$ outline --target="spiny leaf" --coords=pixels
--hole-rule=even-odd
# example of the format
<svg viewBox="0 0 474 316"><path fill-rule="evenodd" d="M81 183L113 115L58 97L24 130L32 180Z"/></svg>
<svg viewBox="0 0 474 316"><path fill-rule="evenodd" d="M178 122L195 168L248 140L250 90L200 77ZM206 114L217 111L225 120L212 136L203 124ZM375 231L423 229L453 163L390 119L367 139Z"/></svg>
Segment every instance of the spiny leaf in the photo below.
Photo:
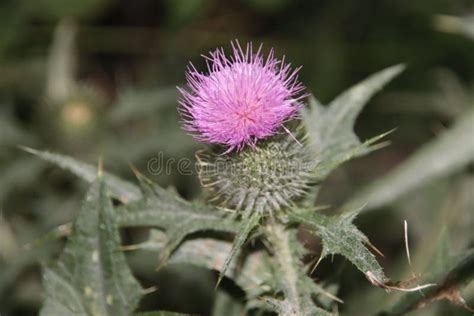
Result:
<svg viewBox="0 0 474 316"><path fill-rule="evenodd" d="M245 291L247 300L246 309L258 308L266 308L262 303L262 297L271 295L281 290L276 281L281 275L272 268L272 263L268 255L265 251L256 251L247 255L244 259L243 264L236 273L236 260L231 261L229 267L225 272L225 276L231 279ZM184 241L169 258L168 264L188 264L216 271L221 271L226 258L228 258L232 246L231 242L218 240L210 238L198 238ZM146 242L136 245L127 246L126 249L142 249L150 251L160 251L164 246L164 232L153 230L150 234L150 238ZM328 299L341 301L330 294L306 275L302 264L298 263L298 267L301 269L300 280L304 286L302 286L308 293L325 295ZM300 258L303 254L301 245L294 240L295 244L292 244L292 250L294 258Z"/></svg>
<svg viewBox="0 0 474 316"><path fill-rule="evenodd" d="M314 202L319 194L320 184L331 172L344 163L354 158L371 152L386 146L388 142L378 142L393 131L389 131L387 132L367 140L359 145L353 147L345 152L338 155L327 161L318 162L312 172L312 176L317 185L310 187L301 204L302 207L314 207Z"/></svg>
<svg viewBox="0 0 474 316"><path fill-rule="evenodd" d="M249 210L249 211L245 213L241 221L240 226L236 234L229 254L226 258L220 272L217 284L218 285L224 276L230 264L237 254L241 249L248 238L253 229L257 226L262 216L262 212L254 212L253 210Z"/></svg>
<svg viewBox="0 0 474 316"><path fill-rule="evenodd" d="M378 208L396 201L399 197L420 187L428 182L447 175L461 169L474 160L474 139L473 135L474 117L474 108L465 114L456 122L454 126L424 146L416 153L395 169L362 190L346 203L344 209L350 210L353 206L368 203L364 211Z"/></svg>
<svg viewBox="0 0 474 316"><path fill-rule="evenodd" d="M227 256L228 256L232 246L231 242L208 238L198 238L185 241L172 255L169 262L171 264L190 264L211 270L220 271ZM227 270L226 276L231 277L232 271Z"/></svg>
<svg viewBox="0 0 474 316"><path fill-rule="evenodd" d="M361 155L369 153L387 145L386 141L381 143L378 142L393 131L389 131L384 133L367 140L360 144L353 147L345 152L338 155L329 160L319 163L313 171L316 178L320 181L324 180L329 174L333 170L344 163L352 159Z"/></svg>
<svg viewBox="0 0 474 316"><path fill-rule="evenodd" d="M60 316L73 314L90 315L129 315L135 308L144 292L133 276L120 249L120 239L114 217L114 211L106 192L106 187L103 180L99 179L90 188L77 219L74 223L72 233L69 237L65 248L59 261L51 267L46 267L43 275L46 299L40 315L56 315Z"/></svg>
<svg viewBox="0 0 474 316"><path fill-rule="evenodd" d="M276 271L275 277L277 278L280 288L285 296L284 300L280 300L272 298L266 298L267 304L281 315L293 315L297 316L308 315L322 315L326 316L331 314L315 305L311 297L315 290L311 285L315 283L305 274L300 258L302 252L301 247L296 238L296 230L289 231L279 224L271 224L266 230L267 240L272 248Z"/></svg>
<svg viewBox="0 0 474 316"><path fill-rule="evenodd" d="M347 90L335 99L327 106L323 106L313 96L309 100L309 107L302 109L302 117L308 136L308 141L317 162L317 168L314 173L317 178L317 182L322 182L336 167L349 160L367 154L385 144L374 144L386 134L384 134L362 143L353 130L356 118L370 98L386 84L404 69L404 65L396 65L383 70L371 76ZM304 204L312 207L317 197L320 185L313 186Z"/></svg>
<svg viewBox="0 0 474 316"><path fill-rule="evenodd" d="M157 227L166 231L166 245L161 254L161 258L163 263L177 246L183 241L186 236L201 231L213 231L228 232L232 233L236 231L238 226L236 222L221 210L211 206L200 205L189 202L166 190L155 184L141 175L137 175L143 192L143 198L139 200L117 208L116 216L120 226L128 227L133 226L142 226Z"/></svg>
<svg viewBox="0 0 474 316"><path fill-rule="evenodd" d="M277 313L282 316L290 315L295 316L329 316L334 315L318 307L313 305L314 306L308 307L306 311L300 312L295 312L291 304L286 300L280 300L273 298L269 298L265 297L263 299L269 308Z"/></svg>
<svg viewBox="0 0 474 316"><path fill-rule="evenodd" d="M86 181L92 183L97 177L97 167L78 161L71 157L53 153L46 151L41 151L26 147L19 146L24 150L39 157L44 160L48 161L57 165L62 168L71 172ZM107 185L108 191L111 196L116 198L125 203L139 199L141 195L140 189L135 185L129 182L123 180L118 177L104 172L103 178Z"/></svg>
<svg viewBox="0 0 474 316"><path fill-rule="evenodd" d="M336 254L342 255L352 262L357 268L369 278L373 277L382 284L388 281L381 267L372 253L368 250L366 246L369 242L366 236L356 228L352 222L358 212L353 212L335 216L328 217L311 211L305 212L295 212L290 214L290 218L299 223L303 223L307 225L310 231L321 238L323 247L320 260L329 255Z"/></svg>
<svg viewBox="0 0 474 316"><path fill-rule="evenodd" d="M247 254L238 272L236 268L237 260L232 260L225 274L225 276L231 279L245 291L247 299L246 308L251 309L261 305L261 296L267 294L274 292L277 287L273 285L274 276L268 256L265 251L261 250ZM169 265L178 264L187 264L215 271L221 271L226 258L228 257L232 246L232 242L208 238L196 238L186 240L173 252L168 261ZM156 252L162 251L166 244L166 235L161 231L155 229L150 232L150 238L145 242L135 245L125 246L124 248L128 250L142 249L147 251ZM225 304L215 309L224 308Z"/></svg>
<svg viewBox="0 0 474 316"><path fill-rule="evenodd" d="M316 99L310 99L310 104L309 109L304 109L302 115L309 137L311 143L316 154L321 161L333 160L337 156L343 154L355 146L360 145L360 141L353 131L354 124L357 117L370 98L404 69L404 65L397 65L385 69L379 72L374 74L341 94L326 107L318 103Z"/></svg>
<svg viewBox="0 0 474 316"><path fill-rule="evenodd" d="M198 238L196 239L186 240L172 255L169 260L169 264L190 264L204 268L221 272L226 258L228 257L232 247L231 243L227 241L223 241L210 238ZM248 298L257 298L255 292L263 293L264 283L273 278L273 274L269 270L268 255L263 251L256 251L247 255L243 264L238 273L235 270L236 262L235 260L230 263L229 267L225 273L225 276L233 280L246 292Z"/></svg>

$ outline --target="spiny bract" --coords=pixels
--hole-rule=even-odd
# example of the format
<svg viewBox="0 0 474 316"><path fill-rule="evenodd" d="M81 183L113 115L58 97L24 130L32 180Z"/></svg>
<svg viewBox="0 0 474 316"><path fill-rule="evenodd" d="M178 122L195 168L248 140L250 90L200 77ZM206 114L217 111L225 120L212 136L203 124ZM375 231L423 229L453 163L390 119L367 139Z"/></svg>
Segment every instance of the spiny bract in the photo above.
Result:
<svg viewBox="0 0 474 316"><path fill-rule="evenodd" d="M289 119L295 116L296 112L302 107L301 99L306 96L302 93L304 87L297 81L297 75L299 68L292 70L289 64L275 58L273 48L265 59L262 53L262 46L254 53L251 43L247 44L245 52L237 42L232 44L233 55L227 58L222 48L210 53L206 60L208 68L208 74L200 73L191 63L186 74L188 89L178 88L182 95L179 110L183 119L183 128L192 134L197 140L210 143L223 145L227 147L227 152L234 150L240 150L246 145L254 145L257 140L271 136Z"/></svg>
<svg viewBox="0 0 474 316"><path fill-rule="evenodd" d="M293 202L304 195L310 185L314 180L313 173L315 161L305 146L295 141L290 135L280 134L263 141L255 148L246 148L239 153L228 156L219 155L204 151L198 152L197 156L199 171L199 176L203 186L213 201L226 208L237 210L261 212L267 213L280 210L293 205Z"/></svg>

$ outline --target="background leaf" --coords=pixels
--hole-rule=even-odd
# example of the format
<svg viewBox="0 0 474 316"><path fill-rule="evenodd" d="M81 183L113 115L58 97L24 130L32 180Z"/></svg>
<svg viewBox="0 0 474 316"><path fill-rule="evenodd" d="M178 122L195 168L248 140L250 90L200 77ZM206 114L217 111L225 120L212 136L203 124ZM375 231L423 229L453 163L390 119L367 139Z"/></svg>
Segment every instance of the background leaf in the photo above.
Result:
<svg viewBox="0 0 474 316"><path fill-rule="evenodd" d="M312 95L309 100L309 106L301 111L302 117L308 136L309 144L312 150L317 167L315 171L316 177L320 183L337 167L341 164L351 159L368 153L385 144L374 145L378 140L385 136L385 134L362 143L353 131L355 123L357 117L371 97L404 69L404 65L396 65L383 70L370 76L366 79L350 88L337 97L325 107L315 99ZM307 200L307 205L312 205L317 197L320 185L316 185L312 190Z"/></svg>
<svg viewBox="0 0 474 316"><path fill-rule="evenodd" d="M465 302L460 293L460 289L474 280L474 249L471 249L453 259L451 263L445 265L442 270L434 271L434 275L425 278L424 282L434 282L436 285L425 290L421 293L417 291L416 292L406 293L392 306L385 311L380 312L378 315L382 316L395 315L404 315L409 312L426 306L435 301L443 299L447 299L453 303L459 305L472 312L474 312Z"/></svg>
<svg viewBox="0 0 474 316"><path fill-rule="evenodd" d="M49 151L41 151L25 147L21 147L26 151L37 156L42 159L53 163L62 168L71 172L85 181L92 183L97 177L97 167L81 162L71 157L63 155L47 152ZM102 176L107 184L107 188L111 196L116 198L123 202L133 201L139 199L141 195L140 189L135 185L129 182L125 181L114 175L106 173Z"/></svg>
<svg viewBox="0 0 474 316"><path fill-rule="evenodd" d="M375 181L368 186L357 193L346 204L345 208L347 209L367 203L363 210L366 211L382 207L395 201L401 196L429 182L457 171L464 167L474 160L474 116L474 109L472 109L460 117L453 127L447 130L438 137L425 145L417 152L400 165L383 177Z"/></svg>
<svg viewBox="0 0 474 316"><path fill-rule="evenodd" d="M60 260L51 267L46 267L43 276L46 299L40 315L59 315L81 314L92 315L128 315L134 310L143 294L143 290L133 276L128 266L124 255L120 249L120 240L115 221L111 203L106 193L104 181L100 179L93 183L87 195Z"/></svg>
<svg viewBox="0 0 474 316"><path fill-rule="evenodd" d="M318 159L322 161L328 161L336 159L337 156L343 155L355 147L361 144L360 140L353 131L355 122L357 117L365 105L375 93L379 91L382 87L403 71L404 65L396 65L383 70L372 75L366 79L342 93L326 106L321 105L314 97L310 99L309 109L303 109L302 117L308 133L310 142Z"/></svg>
<svg viewBox="0 0 474 316"><path fill-rule="evenodd" d="M119 94L115 107L108 114L111 121L115 123L143 118L148 116L154 112L161 110L170 104L174 105L178 96L177 89L174 87L168 87L154 90L138 90L130 88L127 88Z"/></svg>

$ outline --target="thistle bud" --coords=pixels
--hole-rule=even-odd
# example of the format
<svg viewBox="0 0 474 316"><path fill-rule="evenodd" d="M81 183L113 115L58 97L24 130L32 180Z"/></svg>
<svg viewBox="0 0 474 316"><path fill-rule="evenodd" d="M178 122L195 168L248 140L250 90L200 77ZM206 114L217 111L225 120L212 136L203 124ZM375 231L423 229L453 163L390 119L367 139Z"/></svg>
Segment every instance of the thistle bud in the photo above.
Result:
<svg viewBox="0 0 474 316"><path fill-rule="evenodd" d="M305 145L297 142L291 135L275 135L268 139L259 142L258 146L254 148L248 147L239 152L228 155L221 155L207 151L202 151L197 153L200 180L210 201L229 209L260 212L275 212L291 206L295 201L302 197L313 180L312 173L314 161L310 156Z"/></svg>

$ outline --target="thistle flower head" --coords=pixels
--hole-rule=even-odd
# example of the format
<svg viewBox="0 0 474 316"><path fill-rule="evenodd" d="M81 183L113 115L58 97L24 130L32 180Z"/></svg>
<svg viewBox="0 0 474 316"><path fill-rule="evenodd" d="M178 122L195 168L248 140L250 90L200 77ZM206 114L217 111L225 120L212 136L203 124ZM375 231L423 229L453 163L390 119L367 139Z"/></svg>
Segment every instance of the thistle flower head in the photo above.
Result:
<svg viewBox="0 0 474 316"><path fill-rule="evenodd" d="M247 211L251 210L261 213L270 213L279 211L291 206L298 200L304 196L311 183L316 181L312 171L317 162L307 147L295 142L291 136L280 134L263 140L255 149L245 148L241 152L223 156L209 151L201 151L197 153L199 177L205 193L209 197L209 201L229 209ZM302 141L306 143L302 128L292 130Z"/></svg>
<svg viewBox="0 0 474 316"><path fill-rule="evenodd" d="M208 73L200 73L191 63L186 74L188 90L178 88L182 95L180 102L180 112L184 120L183 127L199 141L227 146L227 153L235 149L240 150L246 145L254 145L257 140L273 135L290 118L294 117L298 109L302 107L301 99L306 96L300 92L304 89L297 79L299 68L292 70L290 65L281 60L275 59L273 49L265 58L261 51L261 45L255 53L250 42L244 51L238 43L232 43L233 55L227 58L222 48L210 53L206 58L208 69Z"/></svg>

